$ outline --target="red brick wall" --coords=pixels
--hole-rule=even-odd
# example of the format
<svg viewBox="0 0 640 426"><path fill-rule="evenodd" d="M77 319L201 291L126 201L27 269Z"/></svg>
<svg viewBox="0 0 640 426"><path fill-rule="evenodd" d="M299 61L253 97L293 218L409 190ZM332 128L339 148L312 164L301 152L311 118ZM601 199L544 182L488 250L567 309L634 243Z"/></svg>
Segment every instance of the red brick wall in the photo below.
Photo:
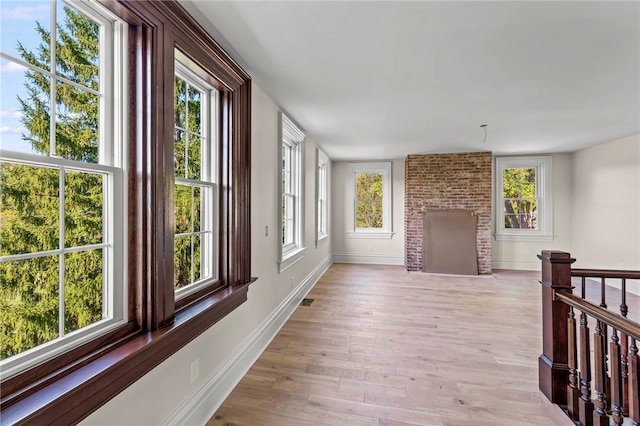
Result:
<svg viewBox="0 0 640 426"><path fill-rule="evenodd" d="M474 211L478 217L477 244L479 274L491 274L491 218L492 196L492 155L489 151L480 153L469 153L414 155L408 156L405 161L405 246L404 251L405 265L409 271L417 271L422 269L423 211L430 208L455 209L469 209Z"/></svg>

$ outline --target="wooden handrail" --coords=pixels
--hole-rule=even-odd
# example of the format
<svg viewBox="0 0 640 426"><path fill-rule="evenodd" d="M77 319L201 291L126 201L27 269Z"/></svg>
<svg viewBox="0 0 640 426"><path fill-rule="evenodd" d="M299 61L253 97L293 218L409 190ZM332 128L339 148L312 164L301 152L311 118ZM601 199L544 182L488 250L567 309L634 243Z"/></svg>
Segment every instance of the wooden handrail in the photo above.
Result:
<svg viewBox="0 0 640 426"><path fill-rule="evenodd" d="M638 350L640 339L640 324L627 318L626 291L627 280L640 279L640 271L581 269L572 269L571 264L575 261L568 252L545 250L538 257L542 262L542 309L543 351L539 358L539 388L551 402L566 407L569 417L582 426L607 426L612 423L622 426L628 418L633 425L640 425L640 357ZM607 279L621 279L621 295L620 314L607 309L605 288ZM601 303L597 305L584 299L587 278L599 280ZM581 278L582 286L581 297L573 294L572 278ZM589 318L596 319L595 328L590 330ZM575 311L580 311L579 327Z"/></svg>
<svg viewBox="0 0 640 426"><path fill-rule="evenodd" d="M605 278L618 279L640 279L640 271L619 270L605 269L571 269L571 277Z"/></svg>
<svg viewBox="0 0 640 426"><path fill-rule="evenodd" d="M640 340L640 324L613 312L612 312L565 291L555 291L555 298L575 308L588 315L609 325L635 339Z"/></svg>

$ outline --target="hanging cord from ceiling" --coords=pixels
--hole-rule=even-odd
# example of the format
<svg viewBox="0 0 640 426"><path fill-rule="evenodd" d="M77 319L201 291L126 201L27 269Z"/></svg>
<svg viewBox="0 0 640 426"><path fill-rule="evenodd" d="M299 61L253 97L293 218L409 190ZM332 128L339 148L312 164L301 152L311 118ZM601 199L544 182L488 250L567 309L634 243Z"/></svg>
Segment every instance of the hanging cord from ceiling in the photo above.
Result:
<svg viewBox="0 0 640 426"><path fill-rule="evenodd" d="M487 139L487 125L485 124L479 126L484 130L484 138L482 142L483 143L485 143Z"/></svg>

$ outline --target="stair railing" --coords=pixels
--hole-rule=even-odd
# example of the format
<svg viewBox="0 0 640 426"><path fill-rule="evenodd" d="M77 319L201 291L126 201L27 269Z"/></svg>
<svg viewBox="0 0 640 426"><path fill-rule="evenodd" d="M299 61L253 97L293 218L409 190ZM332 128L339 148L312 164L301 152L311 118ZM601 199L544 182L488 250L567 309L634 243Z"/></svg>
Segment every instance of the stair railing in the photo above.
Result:
<svg viewBox="0 0 640 426"><path fill-rule="evenodd" d="M543 251L538 257L542 260L542 295L543 351L539 358L539 388L549 400L565 409L569 417L583 426L623 425L626 417L632 426L640 426L640 355L637 350L640 343L640 324L628 318L629 310L627 303L627 280L640 280L640 271L572 269L571 264L575 261L569 253L557 251ZM619 313L610 310L607 304L607 279L620 281L620 298ZM593 287L600 292L597 303L587 296L587 287ZM573 279L580 281L580 296L574 294ZM594 323L595 327L592 335L589 327ZM579 311L579 321L575 317Z"/></svg>

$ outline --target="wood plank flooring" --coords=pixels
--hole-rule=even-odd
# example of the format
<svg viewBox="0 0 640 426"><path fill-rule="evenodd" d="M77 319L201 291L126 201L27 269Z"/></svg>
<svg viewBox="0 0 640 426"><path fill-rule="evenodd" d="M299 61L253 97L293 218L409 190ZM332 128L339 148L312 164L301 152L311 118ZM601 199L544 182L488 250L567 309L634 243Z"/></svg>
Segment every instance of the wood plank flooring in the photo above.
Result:
<svg viewBox="0 0 640 426"><path fill-rule="evenodd" d="M494 277L452 277L407 272L403 267L343 264L334 264L306 297L314 299L312 306L300 306L207 425L296 425L397 425L537 425L572 424L568 419L554 414L538 388L537 368L541 345L540 273L534 272L496 271Z"/></svg>

